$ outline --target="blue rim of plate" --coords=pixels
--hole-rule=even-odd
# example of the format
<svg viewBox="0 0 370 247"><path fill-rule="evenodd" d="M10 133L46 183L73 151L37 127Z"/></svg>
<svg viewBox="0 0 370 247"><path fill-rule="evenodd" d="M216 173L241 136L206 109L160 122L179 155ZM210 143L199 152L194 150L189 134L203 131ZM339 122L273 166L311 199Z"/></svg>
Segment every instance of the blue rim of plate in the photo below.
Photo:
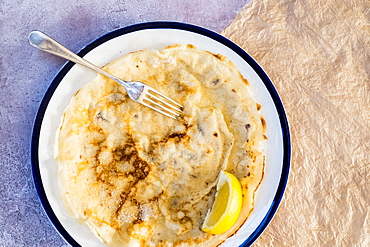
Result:
<svg viewBox="0 0 370 247"><path fill-rule="evenodd" d="M104 35L95 40L83 48L77 55L83 56L95 48L113 38L137 31L148 29L175 29L188 31L206 36L230 48L247 62L251 66L261 79L269 92L275 105L279 118L282 130L283 150L283 166L278 187L273 200L269 209L262 221L252 234L248 236L244 242L240 246L244 247L249 246L260 236L272 219L275 214L282 199L288 179L290 167L291 149L289 126L283 105L277 92L271 81L267 75L254 59L241 48L233 42L217 33L201 27L185 23L160 21L158 22L151 22L136 24L118 29ZM32 170L35 187L44 210L55 228L64 239L72 246L80 246L64 228L55 214L49 202L44 189L41 177L38 155L39 140L41 127L43 121L44 115L50 100L59 84L65 76L74 65L72 62L67 62L58 73L47 90L40 104L34 123L31 144L31 156Z"/></svg>

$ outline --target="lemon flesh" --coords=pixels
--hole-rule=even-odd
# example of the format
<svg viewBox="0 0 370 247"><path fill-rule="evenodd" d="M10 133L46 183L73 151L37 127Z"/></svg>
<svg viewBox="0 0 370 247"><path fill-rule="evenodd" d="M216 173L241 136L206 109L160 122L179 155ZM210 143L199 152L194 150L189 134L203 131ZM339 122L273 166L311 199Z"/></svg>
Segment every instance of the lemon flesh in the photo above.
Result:
<svg viewBox="0 0 370 247"><path fill-rule="evenodd" d="M221 170L218 180L217 187L217 192L215 198L212 209L208 213L203 224L202 229L205 232L212 234L221 234L227 231L234 225L238 218L241 210L242 204L242 193L241 186L239 180L235 176L230 173Z"/></svg>

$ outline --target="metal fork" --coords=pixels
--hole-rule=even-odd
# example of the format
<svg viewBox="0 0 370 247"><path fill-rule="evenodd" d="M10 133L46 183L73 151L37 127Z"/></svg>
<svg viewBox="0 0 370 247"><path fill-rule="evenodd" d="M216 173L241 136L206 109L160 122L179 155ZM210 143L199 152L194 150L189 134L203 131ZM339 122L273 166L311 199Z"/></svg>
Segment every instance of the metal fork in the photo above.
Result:
<svg viewBox="0 0 370 247"><path fill-rule="evenodd" d="M149 86L139 81L125 81L103 70L72 52L50 37L39 31L32 31L29 35L28 40L31 45L39 49L61 57L86 67L111 79L119 83L126 89L127 93L131 99L161 113L166 116L176 119L181 113L183 109L183 106Z"/></svg>

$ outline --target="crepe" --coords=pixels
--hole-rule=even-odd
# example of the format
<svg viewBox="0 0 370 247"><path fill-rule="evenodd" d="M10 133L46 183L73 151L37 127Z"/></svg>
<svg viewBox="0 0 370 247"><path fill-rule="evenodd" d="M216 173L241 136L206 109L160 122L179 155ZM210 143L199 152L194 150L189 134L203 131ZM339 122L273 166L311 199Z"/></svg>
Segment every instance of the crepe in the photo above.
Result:
<svg viewBox="0 0 370 247"><path fill-rule="evenodd" d="M261 106L255 102L248 92L248 81L244 79L233 63L223 56L197 50L193 45L174 45L161 51L143 50L128 54L108 64L104 70L128 81L142 81L177 101L185 107L181 118L173 120L135 102L128 97L123 87L106 77L98 76L77 92L64 112L57 138L56 158L60 167L59 178L66 205L77 219L88 226L94 234L109 246L216 246L238 230L248 217L253 209L254 194L263 177L264 159L263 148L265 122L259 112ZM211 235L200 230L208 210L212 207L218 175L222 169L235 175L241 181L243 193L243 207L237 223L226 233L219 235Z"/></svg>

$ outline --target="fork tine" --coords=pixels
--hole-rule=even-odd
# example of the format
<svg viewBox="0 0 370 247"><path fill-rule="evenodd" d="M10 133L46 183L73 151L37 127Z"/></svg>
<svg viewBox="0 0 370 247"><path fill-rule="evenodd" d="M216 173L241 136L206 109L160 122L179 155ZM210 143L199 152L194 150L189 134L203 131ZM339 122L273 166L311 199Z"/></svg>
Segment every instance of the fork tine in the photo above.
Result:
<svg viewBox="0 0 370 247"><path fill-rule="evenodd" d="M175 107L160 99L159 98L149 94L146 95L146 97L143 98L143 100L146 100L155 105L166 111L167 111L173 114L178 116L182 111L181 109Z"/></svg>
<svg viewBox="0 0 370 247"><path fill-rule="evenodd" d="M183 108L180 104L166 96L162 94L158 91L152 88L147 86L142 93L140 99L139 97L139 102L146 106L163 114L164 115L168 116L175 119L179 116L183 109Z"/></svg>
<svg viewBox="0 0 370 247"><path fill-rule="evenodd" d="M147 97L148 98L143 98L144 101L147 101L154 105L159 107L163 110L173 115L177 116L181 115L177 112L175 112L175 111L168 108L153 100ZM165 104L165 102L161 101L160 101L156 98L154 99L158 101Z"/></svg>
<svg viewBox="0 0 370 247"><path fill-rule="evenodd" d="M153 106L149 104L144 102L145 101L141 101L140 103L147 107L148 107L164 115L174 119L177 119L177 116L179 116L179 114L175 114L175 116L172 115L155 107L153 107ZM159 105L159 104L154 102L154 104ZM152 100L144 99L150 101ZM163 108L162 105L161 107Z"/></svg>
<svg viewBox="0 0 370 247"><path fill-rule="evenodd" d="M183 108L183 106L165 95L164 95L158 91L152 88L148 88L147 91L147 95L156 100L162 103L171 108L180 112L182 112ZM168 102L164 101L158 97L156 96L157 95L161 97L165 99L170 102ZM155 93L156 94L156 95L153 94L151 92ZM170 104L171 103L173 104Z"/></svg>

